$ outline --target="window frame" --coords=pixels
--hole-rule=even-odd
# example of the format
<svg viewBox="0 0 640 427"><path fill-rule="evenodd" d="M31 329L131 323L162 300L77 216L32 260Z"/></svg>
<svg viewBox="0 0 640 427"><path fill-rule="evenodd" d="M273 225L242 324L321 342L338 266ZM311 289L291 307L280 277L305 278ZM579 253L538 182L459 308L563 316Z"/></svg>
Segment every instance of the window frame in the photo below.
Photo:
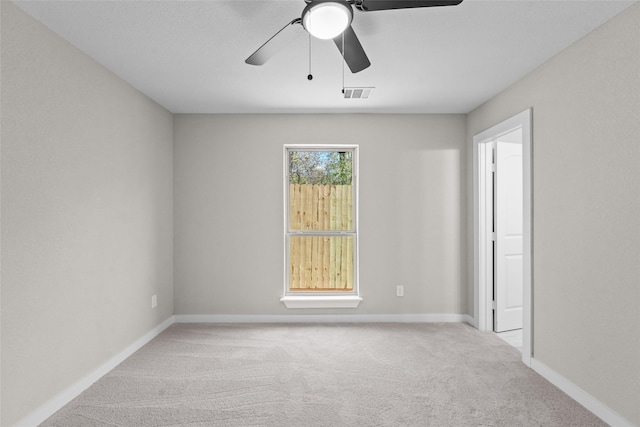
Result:
<svg viewBox="0 0 640 427"><path fill-rule="evenodd" d="M284 144L283 149L283 163L284 171L283 176L284 216L284 287L282 301L288 308L356 308L361 301L359 286L359 220L358 216L359 210L359 146L352 144ZM347 151L352 152L352 230L291 230L290 224L289 187L290 183L289 168L289 153L297 151L316 151L320 152ZM322 291L290 290L290 239L297 236L353 236L353 289L348 291Z"/></svg>

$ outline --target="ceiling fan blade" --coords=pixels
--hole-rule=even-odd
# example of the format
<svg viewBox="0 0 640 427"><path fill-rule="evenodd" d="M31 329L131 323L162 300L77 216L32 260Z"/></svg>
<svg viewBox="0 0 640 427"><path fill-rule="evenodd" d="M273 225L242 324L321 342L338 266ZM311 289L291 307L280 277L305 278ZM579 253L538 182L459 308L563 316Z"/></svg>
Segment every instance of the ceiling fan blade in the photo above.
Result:
<svg viewBox="0 0 640 427"><path fill-rule="evenodd" d="M291 42L297 32L290 30L297 26L296 25L301 23L301 18L296 18L286 25L267 41L245 60L245 63L259 66L264 64L273 56ZM301 24L299 28L302 29Z"/></svg>
<svg viewBox="0 0 640 427"><path fill-rule="evenodd" d="M460 4L463 0L360 0L355 3L357 9L364 11L372 11L397 9L416 8L443 6L452 6Z"/></svg>
<svg viewBox="0 0 640 427"><path fill-rule="evenodd" d="M363 48L352 27L350 25L341 35L336 37L333 39L341 54L343 53L343 35L344 37L344 59L352 72L352 73L356 73L365 69L371 65L371 64Z"/></svg>

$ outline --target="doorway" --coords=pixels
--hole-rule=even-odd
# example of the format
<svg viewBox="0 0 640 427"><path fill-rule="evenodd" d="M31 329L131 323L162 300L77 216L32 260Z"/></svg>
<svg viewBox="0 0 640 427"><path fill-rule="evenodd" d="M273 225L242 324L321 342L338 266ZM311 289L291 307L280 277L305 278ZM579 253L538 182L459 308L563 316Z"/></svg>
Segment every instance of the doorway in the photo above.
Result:
<svg viewBox="0 0 640 427"><path fill-rule="evenodd" d="M533 348L532 344L531 293L532 238L531 217L532 210L531 191L531 108L473 137L474 193L474 277L475 311L474 316L478 330L501 332L522 329L522 361L529 366Z"/></svg>

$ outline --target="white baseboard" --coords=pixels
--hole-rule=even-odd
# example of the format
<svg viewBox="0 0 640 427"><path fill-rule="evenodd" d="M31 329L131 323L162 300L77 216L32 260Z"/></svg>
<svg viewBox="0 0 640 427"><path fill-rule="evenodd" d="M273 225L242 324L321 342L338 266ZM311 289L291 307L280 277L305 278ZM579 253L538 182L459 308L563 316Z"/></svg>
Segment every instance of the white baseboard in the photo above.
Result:
<svg viewBox="0 0 640 427"><path fill-rule="evenodd" d="M475 318L472 316L467 316L468 318L469 319L465 322L472 326L476 329L480 330L479 326L479 322L477 318Z"/></svg>
<svg viewBox="0 0 640 427"><path fill-rule="evenodd" d="M36 426L44 421L110 371L174 323L174 318L172 316L150 331L113 357L97 369L63 391L40 407L28 416L19 421L14 427L32 427Z"/></svg>
<svg viewBox="0 0 640 427"><path fill-rule="evenodd" d="M625 419L603 403L543 363L531 357L531 368L561 390L612 427L635 427L632 423Z"/></svg>
<svg viewBox="0 0 640 427"><path fill-rule="evenodd" d="M302 314L280 315L174 315L175 323L421 323L460 322L472 324L474 319L470 316L461 314L348 314L332 315L324 314L300 315Z"/></svg>

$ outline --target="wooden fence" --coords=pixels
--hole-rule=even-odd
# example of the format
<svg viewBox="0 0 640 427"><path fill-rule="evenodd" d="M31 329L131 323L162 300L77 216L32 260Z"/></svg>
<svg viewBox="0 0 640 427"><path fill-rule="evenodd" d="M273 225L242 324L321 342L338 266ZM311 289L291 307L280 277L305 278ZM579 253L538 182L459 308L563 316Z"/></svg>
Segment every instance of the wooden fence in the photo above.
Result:
<svg viewBox="0 0 640 427"><path fill-rule="evenodd" d="M325 235L305 236L292 235L289 240L290 261L289 272L289 290L330 291L353 291L354 274L353 236L329 236ZM353 229L352 185L325 185L289 184L289 218L291 231L348 231Z"/></svg>

